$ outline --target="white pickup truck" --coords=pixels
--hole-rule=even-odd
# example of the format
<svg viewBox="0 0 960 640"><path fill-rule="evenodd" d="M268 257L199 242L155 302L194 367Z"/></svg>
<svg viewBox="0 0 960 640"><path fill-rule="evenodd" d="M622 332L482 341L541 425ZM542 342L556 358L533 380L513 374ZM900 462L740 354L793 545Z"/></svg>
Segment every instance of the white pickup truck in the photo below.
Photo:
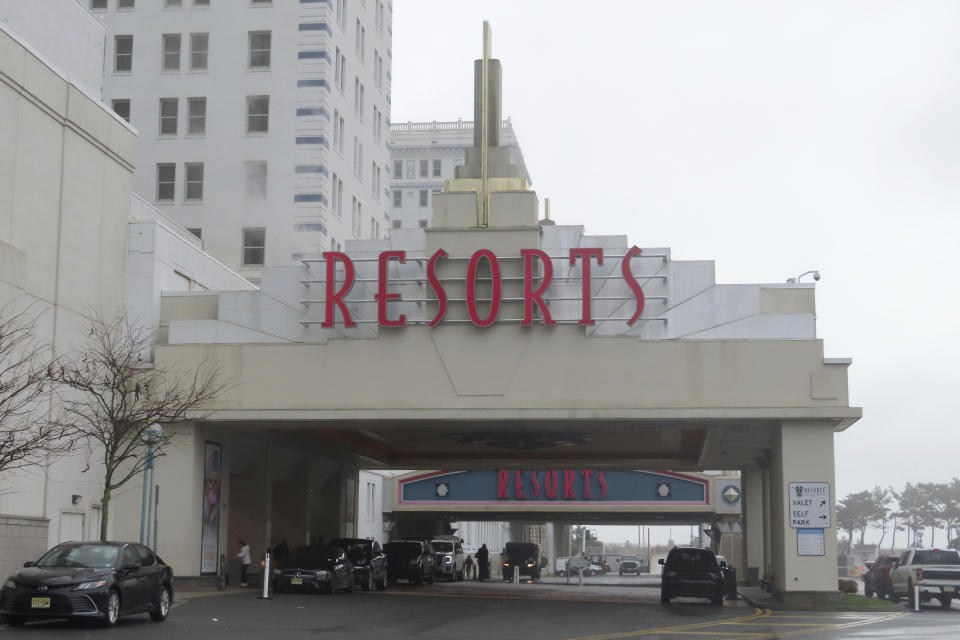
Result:
<svg viewBox="0 0 960 640"><path fill-rule="evenodd" d="M464 566L468 555L464 552L461 539L455 536L441 536L440 538L430 541L435 553L435 574L451 581L463 580L465 576Z"/></svg>
<svg viewBox="0 0 960 640"><path fill-rule="evenodd" d="M920 602L925 602L937 598L943 608L949 608L953 599L960 596L960 552L953 549L909 549L904 552L891 572L891 599L908 598L911 607L915 606L914 597L914 585L919 587Z"/></svg>

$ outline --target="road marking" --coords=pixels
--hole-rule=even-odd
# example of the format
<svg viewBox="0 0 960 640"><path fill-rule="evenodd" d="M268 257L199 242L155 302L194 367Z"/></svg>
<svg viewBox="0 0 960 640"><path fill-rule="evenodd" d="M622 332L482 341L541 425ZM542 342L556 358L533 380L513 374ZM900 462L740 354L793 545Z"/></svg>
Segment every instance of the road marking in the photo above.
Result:
<svg viewBox="0 0 960 640"><path fill-rule="evenodd" d="M615 640L621 638L627 638L640 637L646 635L665 633L695 635L706 635L706 631L698 634L695 630L707 628L721 622L743 621L756 619L769 614L758 608L753 614L737 618L720 621L711 621L668 627L645 629L609 634L586 636L567 639L571 640ZM732 633L731 635L764 637L770 634ZM728 635L726 632L719 635Z"/></svg>

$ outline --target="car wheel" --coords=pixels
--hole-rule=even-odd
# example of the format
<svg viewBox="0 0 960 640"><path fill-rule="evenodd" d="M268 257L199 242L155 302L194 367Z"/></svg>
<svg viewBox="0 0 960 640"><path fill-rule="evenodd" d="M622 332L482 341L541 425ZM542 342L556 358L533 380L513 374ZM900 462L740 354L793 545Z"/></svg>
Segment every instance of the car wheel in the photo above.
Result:
<svg viewBox="0 0 960 640"><path fill-rule="evenodd" d="M912 580L908 580L908 591L907 596L909 608L913 609L917 606Z"/></svg>
<svg viewBox="0 0 960 640"><path fill-rule="evenodd" d="M101 620L102 626L111 627L116 625L119 618L120 610L120 602L121 604L119 593L115 590L111 590L108 595L104 614Z"/></svg>
<svg viewBox="0 0 960 640"><path fill-rule="evenodd" d="M939 598L939 600L942 608L947 609L951 607L952 600L952 596L943 596Z"/></svg>
<svg viewBox="0 0 960 640"><path fill-rule="evenodd" d="M724 598L722 594L721 594L711 598L712 603L713 605L722 607L724 603Z"/></svg>
<svg viewBox="0 0 960 640"><path fill-rule="evenodd" d="M337 590L335 579L335 576L331 576L330 580L327 583L327 594L332 596L336 594Z"/></svg>
<svg viewBox="0 0 960 640"><path fill-rule="evenodd" d="M367 577L362 586L362 591L372 591L374 588L374 581L372 569L367 573Z"/></svg>
<svg viewBox="0 0 960 640"><path fill-rule="evenodd" d="M661 591L661 604L669 604L671 599L671 596L666 592L665 591Z"/></svg>
<svg viewBox="0 0 960 640"><path fill-rule="evenodd" d="M621 571L620 569L619 574L621 577L624 575L624 571L622 570Z"/></svg>
<svg viewBox="0 0 960 640"><path fill-rule="evenodd" d="M171 601L171 595L169 587L163 585L156 604L153 610L150 612L150 616L153 621L158 622L164 621L167 617L170 609Z"/></svg>
<svg viewBox="0 0 960 640"><path fill-rule="evenodd" d="M388 577L385 573L377 583L376 582L377 590L381 591L386 590L388 581Z"/></svg>
<svg viewBox="0 0 960 640"><path fill-rule="evenodd" d="M355 585L355 582L352 573L347 576L346 588L345 588L348 593L353 593Z"/></svg>
<svg viewBox="0 0 960 640"><path fill-rule="evenodd" d="M866 583L865 582L864 590L865 596L869 598L873 598L874 596L874 590Z"/></svg>

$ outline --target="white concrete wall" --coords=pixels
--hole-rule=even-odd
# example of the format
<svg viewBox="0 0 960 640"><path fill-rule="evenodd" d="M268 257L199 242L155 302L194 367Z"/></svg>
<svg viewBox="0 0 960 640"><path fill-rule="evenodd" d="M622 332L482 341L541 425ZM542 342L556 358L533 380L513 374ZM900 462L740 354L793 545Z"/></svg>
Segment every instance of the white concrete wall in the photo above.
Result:
<svg viewBox="0 0 960 640"><path fill-rule="evenodd" d="M87 8L87 2L80 0L0 0L0 24L16 35L42 57L45 63L74 85L99 98L102 85L103 59L105 31L103 25Z"/></svg>
<svg viewBox="0 0 960 640"><path fill-rule="evenodd" d="M332 3L301 3L296 0L278 0L257 7L241 1L215 1L203 8L184 1L182 8L165 8L162 2L138 2L134 10L117 10L112 0L107 12L98 12L107 30L103 100L130 99L132 124L142 132L134 190L151 204L156 202L156 163L176 162L176 194L174 203L157 203L157 207L186 227L202 229L205 251L245 276L258 281L260 268L241 268L241 228L266 227L266 264L291 265L354 237L371 238L371 217L378 225L381 238L390 227L386 167L389 160L387 145L390 108L391 5L384 1L349 2L346 20L339 25ZM269 134L246 134L246 95L270 95ZM247 69L248 31L272 31L270 70ZM204 162L203 202L184 202L184 162ZM244 161L267 161L267 192L263 199L247 196ZM161 38L164 33L181 33L181 72L161 72ZM207 97L206 133L201 136L187 136L187 97ZM132 73L113 72L114 35L134 35ZM159 98L179 98L178 135L159 136ZM189 71L189 35L209 33L208 71ZM332 214L330 187L334 172L344 182L342 216ZM347 59L344 92L335 87L333 59L338 48ZM346 119L342 153L333 147L333 122L336 110ZM364 83L364 117L354 113L354 77ZM359 237L352 232L351 202L355 195L363 205ZM362 174L353 170L353 136L364 144ZM366 28L364 61L356 55L356 19ZM383 84L378 87L374 79L374 50L384 59ZM374 136L373 117L375 106L384 115L380 140ZM381 189L372 188L371 162L381 167ZM327 144L297 144L298 138L325 137ZM383 3L385 25L377 30L375 11ZM298 59L300 52L325 52L326 58ZM323 197L325 201L295 202L295 195ZM299 87L298 81L325 81L324 87ZM299 25L323 23L330 29L301 30ZM298 171L297 166L322 166L322 173ZM318 115L298 115L298 109L319 109Z"/></svg>
<svg viewBox="0 0 960 640"><path fill-rule="evenodd" d="M127 232L133 165L136 154L136 134L130 127L45 62L0 23L0 256L0 302L13 308L28 307L40 315L37 339L51 344L57 353L67 353L87 337L88 315L93 311L109 318L122 311ZM49 518L48 544L59 542L61 513L82 513L85 538L96 536L96 506L101 492L102 474L96 463L96 455L81 451L78 455L56 461L49 466L0 477L0 514ZM70 498L80 496L76 504Z"/></svg>

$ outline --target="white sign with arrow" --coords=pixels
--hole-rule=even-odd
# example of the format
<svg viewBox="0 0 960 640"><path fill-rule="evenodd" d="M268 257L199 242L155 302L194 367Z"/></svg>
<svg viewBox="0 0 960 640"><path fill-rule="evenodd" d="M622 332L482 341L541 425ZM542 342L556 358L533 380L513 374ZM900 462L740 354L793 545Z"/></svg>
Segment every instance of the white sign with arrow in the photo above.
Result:
<svg viewBox="0 0 960 640"><path fill-rule="evenodd" d="M830 487L829 483L821 482L799 482L797 483L789 483L789 498L790 524L791 528L831 528L831 508Z"/></svg>

